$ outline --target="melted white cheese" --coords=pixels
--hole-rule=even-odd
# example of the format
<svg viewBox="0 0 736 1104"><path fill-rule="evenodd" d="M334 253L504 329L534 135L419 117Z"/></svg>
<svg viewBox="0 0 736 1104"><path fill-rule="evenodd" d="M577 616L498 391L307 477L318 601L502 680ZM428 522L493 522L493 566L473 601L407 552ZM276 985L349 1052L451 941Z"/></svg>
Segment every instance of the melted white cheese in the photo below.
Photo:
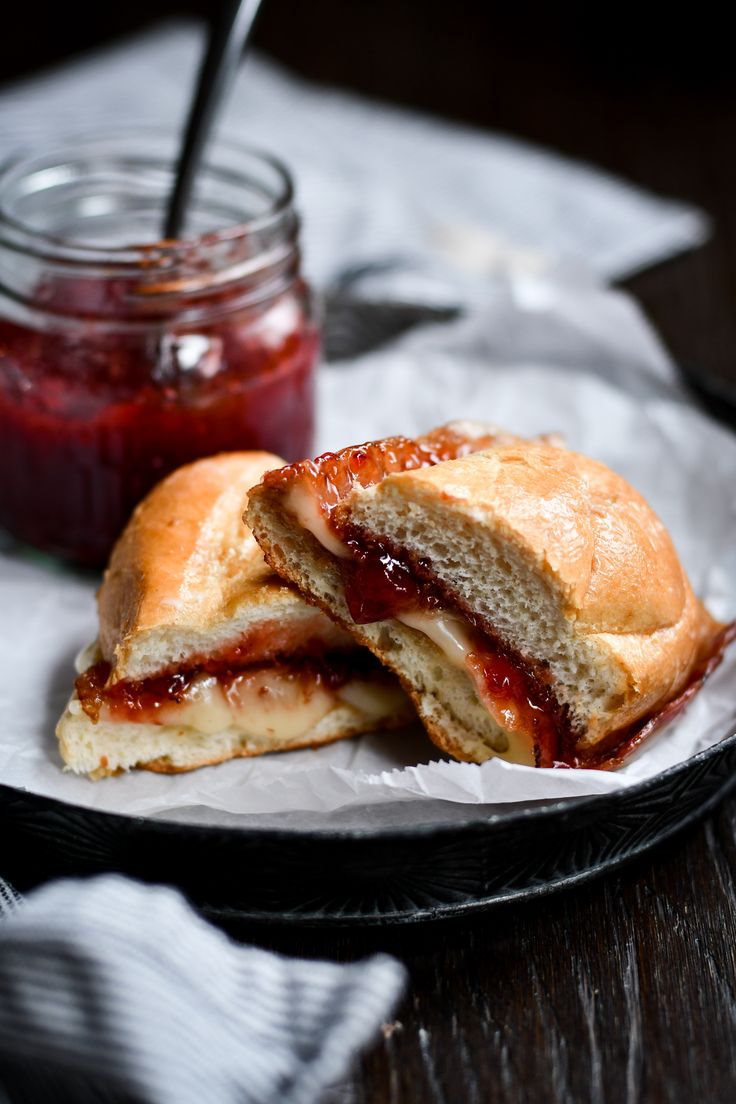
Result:
<svg viewBox="0 0 736 1104"><path fill-rule="evenodd" d="M322 511L316 498L306 487L297 483L288 492L285 505L287 510L295 516L301 526L313 535L316 539L325 549L338 558L345 558L349 556L348 550L341 540L333 533L325 516Z"/></svg>
<svg viewBox="0 0 736 1104"><path fill-rule="evenodd" d="M336 691L337 698L351 707L361 714L367 724L378 722L407 710L407 699L398 684L354 679L345 684Z"/></svg>
<svg viewBox="0 0 736 1104"><path fill-rule="evenodd" d="M466 668L467 658L472 649L469 634L465 623L461 618L452 615L443 610L428 611L416 609L411 611L403 611L395 615L396 620L423 633L444 653L449 662L456 666Z"/></svg>
<svg viewBox="0 0 736 1104"><path fill-rule="evenodd" d="M253 737L267 737L280 741L291 740L305 734L328 714L337 703L334 694L315 681L302 678L290 678L279 671L262 670L238 675L224 687L215 676L201 675L196 678L181 703L165 705L159 712L161 724L182 725L210 734L233 727Z"/></svg>
<svg viewBox="0 0 736 1104"><path fill-rule="evenodd" d="M251 738L272 740L277 743L294 741L305 735L336 707L348 705L360 715L367 725L378 722L406 708L406 701L399 687L355 679L332 691L316 680L302 675L296 678L278 670L262 669L238 675L224 686L214 675L203 674L195 677L182 701L163 705L145 722L189 728L207 734L215 734L230 729L236 729ZM114 716L106 716L103 705L103 715L106 720L115 720Z"/></svg>
<svg viewBox="0 0 736 1104"><path fill-rule="evenodd" d="M499 702L490 690L481 670L467 660L474 650L466 623L460 618L441 610L433 611L414 611L397 614L396 619L402 623L423 633L442 651L450 663L465 670L475 687L478 696L499 726L509 732L522 732L524 727L520 713L506 698Z"/></svg>

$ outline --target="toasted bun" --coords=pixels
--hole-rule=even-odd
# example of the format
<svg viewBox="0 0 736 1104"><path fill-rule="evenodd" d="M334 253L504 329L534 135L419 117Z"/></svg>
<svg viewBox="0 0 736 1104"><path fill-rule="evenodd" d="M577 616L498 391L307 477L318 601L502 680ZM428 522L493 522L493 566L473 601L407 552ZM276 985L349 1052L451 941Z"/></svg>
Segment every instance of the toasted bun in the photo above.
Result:
<svg viewBox="0 0 736 1104"><path fill-rule="evenodd" d="M184 466L159 483L138 506L113 551L98 597L100 647L104 659L111 664L111 681L140 680L221 652L251 637L254 658L259 658L260 640L268 639L270 648L287 653L309 638L320 638L337 647L351 643L332 623L308 605L267 566L252 534L241 521L248 490L268 469L282 466L281 458L265 452L226 453Z"/></svg>
<svg viewBox="0 0 736 1104"><path fill-rule="evenodd" d="M543 673L570 719L577 752L584 756L677 697L711 653L722 630L694 596L665 528L638 493L605 466L567 450L535 442L516 442L411 471L395 473L366 488L355 485L336 508L336 519L367 541L382 539L408 563L419 565L450 606L468 615L531 670ZM434 741L459 758L481 760L495 753L523 761L526 756L513 735L491 720L462 669L452 665L427 636L392 619L358 627L349 616L338 562L285 512L288 487L264 484L251 494L249 520L270 564L332 615L401 677Z"/></svg>

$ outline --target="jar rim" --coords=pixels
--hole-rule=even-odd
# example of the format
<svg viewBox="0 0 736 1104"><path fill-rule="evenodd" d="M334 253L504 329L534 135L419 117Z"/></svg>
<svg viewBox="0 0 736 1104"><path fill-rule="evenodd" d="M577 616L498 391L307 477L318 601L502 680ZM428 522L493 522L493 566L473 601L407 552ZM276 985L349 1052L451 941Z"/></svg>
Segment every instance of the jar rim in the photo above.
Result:
<svg viewBox="0 0 736 1104"><path fill-rule="evenodd" d="M237 242L255 233L268 232L293 211L294 185L290 171L280 159L261 147L217 137L209 145L202 168L222 178L240 177L243 182L249 179L243 172L214 164L211 157L226 153L246 158L271 170L276 182L276 190L270 203L264 211L227 226L178 238L113 245L99 245L56 235L16 218L8 208L4 193L9 182L36 173L47 172L80 163L85 149L103 141L121 147L128 141L135 158L135 147L147 140L168 141L175 139L178 149L178 137L169 127L143 126L134 128L121 128L112 136L106 131L87 131L67 135L50 150L42 153L16 151L0 163L0 247L7 248L53 263L118 266L173 262L184 253ZM159 154L173 172L175 159ZM91 148L88 156L95 157L95 150Z"/></svg>

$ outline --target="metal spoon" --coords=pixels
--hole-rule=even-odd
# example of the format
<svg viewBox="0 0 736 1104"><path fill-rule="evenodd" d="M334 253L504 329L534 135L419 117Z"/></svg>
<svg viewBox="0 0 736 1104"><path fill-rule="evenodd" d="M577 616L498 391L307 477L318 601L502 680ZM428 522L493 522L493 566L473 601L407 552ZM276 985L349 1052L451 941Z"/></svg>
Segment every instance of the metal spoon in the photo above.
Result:
<svg viewBox="0 0 736 1104"><path fill-rule="evenodd" d="M176 171L175 183L170 197L164 225L164 238L171 240L180 237L184 225L194 183L219 106L230 88L249 38L261 0L227 0L223 4L221 14L213 26L205 55L203 59L190 109Z"/></svg>

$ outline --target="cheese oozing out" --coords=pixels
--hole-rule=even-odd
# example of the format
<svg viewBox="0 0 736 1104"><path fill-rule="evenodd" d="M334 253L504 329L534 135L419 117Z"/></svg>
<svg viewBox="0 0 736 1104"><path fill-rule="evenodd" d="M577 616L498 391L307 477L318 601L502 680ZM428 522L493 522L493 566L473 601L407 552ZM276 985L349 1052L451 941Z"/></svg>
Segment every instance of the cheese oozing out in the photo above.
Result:
<svg viewBox="0 0 736 1104"><path fill-rule="evenodd" d="M323 547L334 556L340 559L349 558L350 553L346 546L332 530L317 500L307 487L296 484L290 488L286 497L286 508L297 520L301 527L312 534L318 542Z"/></svg>
<svg viewBox="0 0 736 1104"><path fill-rule="evenodd" d="M158 724L186 726L209 735L235 727L253 737L271 737L286 740L293 739L306 732L326 716L335 705L334 696L330 690L310 680L284 678L267 669L241 674L224 683L214 675L202 674L194 679L181 701L163 705L158 712Z"/></svg>
<svg viewBox="0 0 736 1104"><path fill-rule="evenodd" d="M456 666L467 669L468 657L473 651L467 626L463 619L442 609L428 611L419 609L407 611L398 611L394 618L407 626L423 633L443 652L449 662Z"/></svg>
<svg viewBox="0 0 736 1104"><path fill-rule="evenodd" d="M159 701L141 710L138 716L127 716L113 704L102 702L99 718L108 723L125 723L135 719L141 723L180 727L210 735L233 729L252 739L289 743L303 737L331 712L340 707L348 706L367 727L405 710L406 704L400 688L387 682L370 679L353 678L332 689L314 673L303 671L293 673L281 667L262 667L244 671L225 680L204 672L194 677L178 701Z"/></svg>
<svg viewBox="0 0 736 1104"><path fill-rule="evenodd" d="M463 619L442 609L429 611L418 609L397 611L393 619L427 635L454 665L468 669L467 660L472 648L467 627ZM305 485L296 484L289 491L286 498L286 508L296 519L302 528L311 533L328 552L340 559L349 559L351 554L347 545L334 533L316 498Z"/></svg>

